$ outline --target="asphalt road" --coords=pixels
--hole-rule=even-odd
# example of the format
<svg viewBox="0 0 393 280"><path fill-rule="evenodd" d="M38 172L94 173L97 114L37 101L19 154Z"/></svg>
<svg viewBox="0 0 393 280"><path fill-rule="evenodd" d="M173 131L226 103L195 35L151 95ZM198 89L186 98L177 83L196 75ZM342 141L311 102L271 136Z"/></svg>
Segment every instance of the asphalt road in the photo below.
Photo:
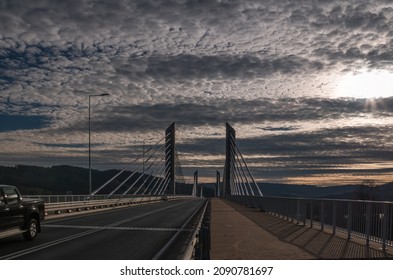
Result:
<svg viewBox="0 0 393 280"><path fill-rule="evenodd" d="M136 206L94 213L81 216L71 217L47 221L42 224L42 233L33 241L25 241L21 235L0 239L0 259L45 260L93 260L152 259L157 253L171 238L190 216L205 200L199 199L192 200L177 200Z"/></svg>

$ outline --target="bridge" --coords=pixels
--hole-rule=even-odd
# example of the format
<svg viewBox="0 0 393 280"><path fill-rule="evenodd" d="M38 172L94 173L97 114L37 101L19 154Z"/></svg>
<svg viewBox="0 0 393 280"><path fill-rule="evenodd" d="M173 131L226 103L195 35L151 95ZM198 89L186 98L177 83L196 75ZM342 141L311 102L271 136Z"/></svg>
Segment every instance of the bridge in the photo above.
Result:
<svg viewBox="0 0 393 280"><path fill-rule="evenodd" d="M198 171L194 172L194 184L186 184L176 146L176 132L174 123L167 128L163 137L103 184L87 195L37 196L46 202L46 219L42 226L42 233L34 242L24 242L19 235L0 239L0 259L57 259L62 260L91 259L256 259L355 259L392 258L393 234L393 203L389 202L271 197L264 196L263 191L254 178L236 142L236 131L226 123L226 155L223 178L218 171L214 190L215 198L204 198L202 187L198 182Z"/></svg>

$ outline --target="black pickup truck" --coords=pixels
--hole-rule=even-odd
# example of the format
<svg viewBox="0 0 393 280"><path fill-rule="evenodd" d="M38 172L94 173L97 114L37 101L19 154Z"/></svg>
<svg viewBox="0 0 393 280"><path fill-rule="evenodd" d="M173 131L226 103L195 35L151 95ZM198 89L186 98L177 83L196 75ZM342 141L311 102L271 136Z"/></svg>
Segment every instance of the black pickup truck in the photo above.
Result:
<svg viewBox="0 0 393 280"><path fill-rule="evenodd" d="M41 232L41 221L44 220L45 214L45 206L43 201L39 200L35 200L23 199L19 191L16 187L7 185L0 185L0 238L10 236L21 232L26 240L32 240L36 238L38 233Z"/></svg>

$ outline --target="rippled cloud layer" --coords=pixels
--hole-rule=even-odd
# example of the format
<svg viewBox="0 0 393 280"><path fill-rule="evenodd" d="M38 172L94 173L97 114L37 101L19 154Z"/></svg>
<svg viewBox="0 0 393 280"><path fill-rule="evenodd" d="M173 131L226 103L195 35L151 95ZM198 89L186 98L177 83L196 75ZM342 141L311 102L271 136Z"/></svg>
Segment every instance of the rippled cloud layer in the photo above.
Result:
<svg viewBox="0 0 393 280"><path fill-rule="evenodd" d="M225 122L230 122L236 129L239 142L257 178L270 181L330 184L333 177L342 179L342 183L357 182L370 178L379 181L390 181L391 167L387 166L391 153L391 129L393 104L389 92L393 92L393 86L386 82L393 77L393 9L390 0L329 1L317 0L293 1L199 1L193 0L151 1L146 0L122 1L88 0L68 1L4 1L0 4L0 121L7 124L0 127L1 163L7 165L26 163L42 165L69 164L86 166L88 95L106 93L110 96L91 98L92 128L95 153L94 163L97 168L122 167L140 152L143 140L161 138L165 128L173 122L177 122L179 151L190 176L197 168L204 177L214 177L216 169L222 170L225 139ZM375 84L360 94L356 76ZM386 75L384 80L371 78ZM23 126L16 120L26 120Z"/></svg>

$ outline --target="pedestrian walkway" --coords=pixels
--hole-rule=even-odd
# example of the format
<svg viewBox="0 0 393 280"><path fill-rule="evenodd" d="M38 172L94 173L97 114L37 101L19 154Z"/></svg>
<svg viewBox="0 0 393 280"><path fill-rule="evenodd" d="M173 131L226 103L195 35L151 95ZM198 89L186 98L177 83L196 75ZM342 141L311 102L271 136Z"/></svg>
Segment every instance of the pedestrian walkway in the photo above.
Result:
<svg viewBox="0 0 393 280"><path fill-rule="evenodd" d="M313 228L295 224L255 209L240 205L230 201L215 198L211 200L211 259L217 259L221 260L230 259L260 259L283 260L324 259L361 259L390 258L393 256L383 252L377 248L372 248L364 246L364 242L356 242L356 240L349 240L343 237Z"/></svg>
<svg viewBox="0 0 393 280"><path fill-rule="evenodd" d="M230 202L219 199L211 199L211 259L293 259L315 259L316 257L294 245L281 241L276 237L242 214L232 207Z"/></svg>

